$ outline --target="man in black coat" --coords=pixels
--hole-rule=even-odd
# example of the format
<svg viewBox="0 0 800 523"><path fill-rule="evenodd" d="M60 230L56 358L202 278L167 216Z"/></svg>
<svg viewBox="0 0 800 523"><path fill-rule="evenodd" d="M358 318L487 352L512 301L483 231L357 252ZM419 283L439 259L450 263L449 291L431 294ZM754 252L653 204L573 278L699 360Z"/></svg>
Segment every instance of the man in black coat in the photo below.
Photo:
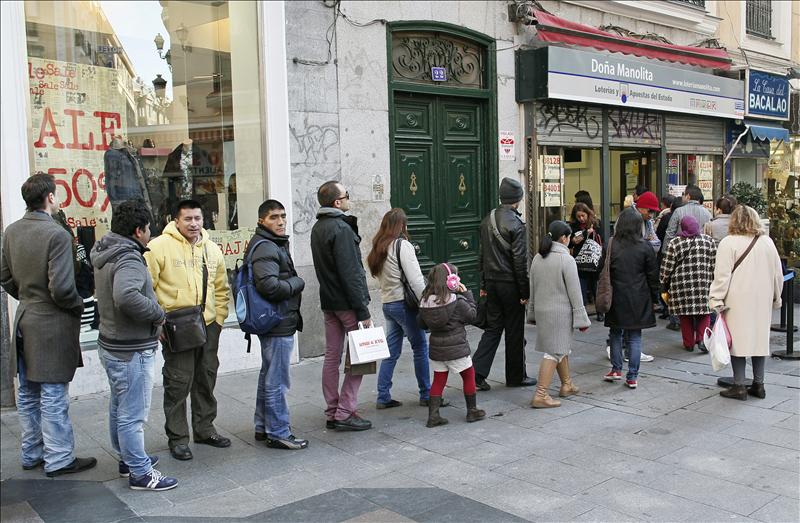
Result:
<svg viewBox="0 0 800 523"><path fill-rule="evenodd" d="M94 467L97 462L95 458L76 458L74 452L74 435L69 413L69 385L82 362L79 337L83 301L76 289L72 237L52 218L59 210L55 181L52 175L40 173L32 176L22 185L21 192L28 210L21 219L9 225L2 237L2 255L0 259L0 284L10 296L20 301L13 325L10 367L18 372L19 383L17 403L21 430L22 467L28 471L43 465L48 477L79 472Z"/></svg>
<svg viewBox="0 0 800 523"><path fill-rule="evenodd" d="M527 232L518 209L524 194L521 184L510 178L503 178L500 187L500 206L495 209L480 224L480 243L479 266L481 277L481 295L487 298L487 325L473 358L478 389L484 391L490 390L490 385L486 381L502 335L505 330L506 359L505 364L506 386L516 387L537 385L536 379L527 377L525 368L524 335L525 308L529 297L529 284L527 250Z"/></svg>
<svg viewBox="0 0 800 523"><path fill-rule="evenodd" d="M259 219L256 232L248 246L247 256L251 256L256 289L267 301L283 304L280 308L283 320L268 333L259 336L261 346L262 364L258 382L255 416L255 440L266 441L267 447L291 450L306 449L309 441L295 437L291 432L288 406L285 395L290 386L289 370L296 331L302 331L302 317L300 312L301 294L306 283L297 275L289 249L289 237L286 233L286 210L279 201L270 199L262 203L258 210Z"/></svg>
<svg viewBox="0 0 800 523"><path fill-rule="evenodd" d="M352 366L345 364L345 376L340 391L339 386L339 368L347 332L357 329L360 323L366 327L372 326L368 306L370 299L359 246L361 239L358 233L356 217L345 214L350 208L350 195L339 182L329 181L320 186L317 195L321 208L311 232L311 248L316 275L320 286L320 303L325 319L326 348L322 376L322 388L326 403L327 428L339 430L368 430L372 424L356 414L358 392L363 375L356 375Z"/></svg>

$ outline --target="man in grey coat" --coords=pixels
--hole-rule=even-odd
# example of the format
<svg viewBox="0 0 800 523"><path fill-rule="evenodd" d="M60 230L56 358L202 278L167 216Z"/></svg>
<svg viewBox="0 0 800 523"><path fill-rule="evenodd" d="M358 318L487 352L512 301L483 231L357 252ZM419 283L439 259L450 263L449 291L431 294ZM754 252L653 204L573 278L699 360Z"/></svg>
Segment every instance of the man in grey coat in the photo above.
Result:
<svg viewBox="0 0 800 523"><path fill-rule="evenodd" d="M702 230L706 223L712 219L711 213L703 206L703 195L701 190L698 186L690 184L686 186L683 197L685 204L675 210L671 214L664 240L661 246L661 252L666 253L667 248L672 239L676 237L679 231L680 222L685 216L690 215L694 217Z"/></svg>
<svg viewBox="0 0 800 523"><path fill-rule="evenodd" d="M31 176L23 185L21 191L28 210L23 218L10 225L5 231L0 259L0 283L7 293L20 302L12 330L11 366L17 369L19 379L18 410L21 429L22 463L23 469L30 470L43 464L48 478L78 472L95 467L96 458L75 458L74 453L74 435L69 413L68 388L78 366L82 365L79 335L83 301L76 290L71 236L51 218L59 209L54 177L42 173Z"/></svg>

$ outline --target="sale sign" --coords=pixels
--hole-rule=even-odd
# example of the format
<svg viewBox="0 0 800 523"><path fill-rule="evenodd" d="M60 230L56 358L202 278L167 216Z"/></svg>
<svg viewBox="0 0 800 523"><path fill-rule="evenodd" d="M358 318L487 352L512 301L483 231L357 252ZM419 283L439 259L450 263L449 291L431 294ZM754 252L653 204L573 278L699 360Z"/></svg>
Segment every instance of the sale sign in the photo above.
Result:
<svg viewBox="0 0 800 523"><path fill-rule="evenodd" d="M38 58L29 58L28 71L31 104L32 138L34 163L32 172L44 172L55 176L58 198L71 226L97 227L96 234L98 238L108 230L111 208L105 189L103 157L114 135L126 133L126 96L123 90L124 84L117 69Z"/></svg>

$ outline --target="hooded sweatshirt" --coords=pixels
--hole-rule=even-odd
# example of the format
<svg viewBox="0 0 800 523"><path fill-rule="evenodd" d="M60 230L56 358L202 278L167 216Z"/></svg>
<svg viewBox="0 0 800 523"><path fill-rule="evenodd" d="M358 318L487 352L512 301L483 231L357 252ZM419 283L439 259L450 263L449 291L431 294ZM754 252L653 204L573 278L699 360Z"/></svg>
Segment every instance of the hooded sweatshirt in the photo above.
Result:
<svg viewBox="0 0 800 523"><path fill-rule="evenodd" d="M470 290L460 294L451 294L447 304L437 304L435 295L425 299L420 303L419 316L420 327L430 330L429 349L429 356L432 361L450 361L471 355L465 325L471 324L476 320L477 306Z"/></svg>
<svg viewBox="0 0 800 523"><path fill-rule="evenodd" d="M207 325L215 322L221 326L228 315L229 287L224 257L218 245L209 240L208 232L203 229L201 237L195 245L190 244L179 231L174 221L165 226L162 235L150 241L145 257L159 303L168 312L183 308L200 305L202 301L203 261L205 259L208 272L208 287L204 318Z"/></svg>
<svg viewBox="0 0 800 523"><path fill-rule="evenodd" d="M91 259L95 269L95 281L100 320L98 345L105 350L117 351L131 354L135 351L156 349L158 345L159 329L157 325L163 321L165 314L159 305L153 290L152 281L143 256L146 249L134 239L110 232L97 242L91 252Z"/></svg>

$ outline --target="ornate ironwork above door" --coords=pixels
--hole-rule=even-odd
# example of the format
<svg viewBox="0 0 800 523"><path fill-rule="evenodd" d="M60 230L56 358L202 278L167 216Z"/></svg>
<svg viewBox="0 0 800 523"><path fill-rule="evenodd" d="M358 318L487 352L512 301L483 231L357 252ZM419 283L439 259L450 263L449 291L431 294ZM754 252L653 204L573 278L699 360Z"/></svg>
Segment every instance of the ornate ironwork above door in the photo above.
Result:
<svg viewBox="0 0 800 523"><path fill-rule="evenodd" d="M435 84L453 87L486 88L485 72L485 52L483 48L466 40L439 33L405 32L394 32L392 36L392 76L394 80L425 84ZM446 80L433 79L433 68L445 68Z"/></svg>

